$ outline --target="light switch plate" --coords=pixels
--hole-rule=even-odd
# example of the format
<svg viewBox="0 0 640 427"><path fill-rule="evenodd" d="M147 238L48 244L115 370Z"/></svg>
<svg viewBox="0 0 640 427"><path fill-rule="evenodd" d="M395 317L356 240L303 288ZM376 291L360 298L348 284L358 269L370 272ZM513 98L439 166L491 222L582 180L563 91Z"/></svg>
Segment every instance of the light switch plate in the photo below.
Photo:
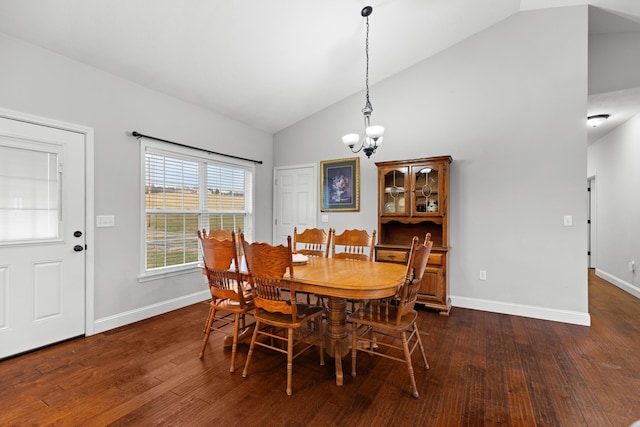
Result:
<svg viewBox="0 0 640 427"><path fill-rule="evenodd" d="M566 227L572 226L572 216L568 215L564 216L564 226L568 226Z"/></svg>
<svg viewBox="0 0 640 427"><path fill-rule="evenodd" d="M115 225L115 216L113 215L99 215L97 216L96 217L96 227L114 227Z"/></svg>

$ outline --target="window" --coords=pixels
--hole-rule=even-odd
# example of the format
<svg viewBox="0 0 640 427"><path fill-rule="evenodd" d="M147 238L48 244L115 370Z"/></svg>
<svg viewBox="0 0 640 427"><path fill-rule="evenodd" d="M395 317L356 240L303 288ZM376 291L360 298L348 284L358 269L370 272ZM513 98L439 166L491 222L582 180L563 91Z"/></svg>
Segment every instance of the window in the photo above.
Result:
<svg viewBox="0 0 640 427"><path fill-rule="evenodd" d="M144 140L142 144L144 163L143 167L144 215L144 258L143 275L151 275L195 266L200 259L197 229L225 229L244 233L250 239L253 227L252 207L253 167L240 162L222 162L198 150L183 148L167 149L165 144Z"/></svg>
<svg viewBox="0 0 640 427"><path fill-rule="evenodd" d="M47 240L55 240L59 238L60 205L61 201L60 160L61 147L53 144L41 144L22 142L20 146L10 146L7 140L0 147L0 244Z"/></svg>

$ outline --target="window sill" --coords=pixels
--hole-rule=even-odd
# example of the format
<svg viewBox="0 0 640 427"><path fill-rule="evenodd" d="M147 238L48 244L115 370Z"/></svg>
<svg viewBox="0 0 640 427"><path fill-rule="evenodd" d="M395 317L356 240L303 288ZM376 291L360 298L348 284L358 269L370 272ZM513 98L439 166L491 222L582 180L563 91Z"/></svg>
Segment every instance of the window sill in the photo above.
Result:
<svg viewBox="0 0 640 427"><path fill-rule="evenodd" d="M201 271L201 267L196 263L185 266L175 267L170 267L163 269L156 270L151 272L146 272L138 276L138 282L143 283L156 280L164 279L170 277L188 274Z"/></svg>

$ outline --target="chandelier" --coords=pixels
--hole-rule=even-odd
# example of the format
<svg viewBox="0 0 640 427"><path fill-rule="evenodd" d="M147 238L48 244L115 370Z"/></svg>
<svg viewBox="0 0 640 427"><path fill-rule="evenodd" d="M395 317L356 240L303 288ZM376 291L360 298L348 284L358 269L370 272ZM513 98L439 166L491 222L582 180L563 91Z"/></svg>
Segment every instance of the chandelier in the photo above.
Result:
<svg viewBox="0 0 640 427"><path fill-rule="evenodd" d="M366 18L366 40L365 44L366 64L366 74L365 78L366 94L366 102L362 112L364 116L364 123L365 133L361 140L360 135L354 133L345 135L342 138L343 143L350 148L353 153L359 153L362 149L368 158L372 155L381 144L383 139L384 127L377 125L370 125L370 119L373 109L370 100L368 79L369 81L369 15L371 15L373 8L370 6L366 6L361 10L361 15ZM357 143L359 147L355 149Z"/></svg>

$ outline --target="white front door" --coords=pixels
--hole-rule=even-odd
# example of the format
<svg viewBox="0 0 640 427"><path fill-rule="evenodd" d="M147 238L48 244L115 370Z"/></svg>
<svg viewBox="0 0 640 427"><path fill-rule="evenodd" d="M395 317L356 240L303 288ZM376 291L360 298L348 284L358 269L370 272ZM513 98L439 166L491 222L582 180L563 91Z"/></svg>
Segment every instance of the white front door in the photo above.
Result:
<svg viewBox="0 0 640 427"><path fill-rule="evenodd" d="M6 118L0 117L0 358L16 354L80 335L85 333L85 139L83 134Z"/></svg>
<svg viewBox="0 0 640 427"><path fill-rule="evenodd" d="M296 226L300 230L316 227L316 215L318 208L318 187L317 174L315 165L287 168L276 168L274 175L275 179L274 199L275 221L273 243L278 244L287 244L287 236L293 236L293 230Z"/></svg>

